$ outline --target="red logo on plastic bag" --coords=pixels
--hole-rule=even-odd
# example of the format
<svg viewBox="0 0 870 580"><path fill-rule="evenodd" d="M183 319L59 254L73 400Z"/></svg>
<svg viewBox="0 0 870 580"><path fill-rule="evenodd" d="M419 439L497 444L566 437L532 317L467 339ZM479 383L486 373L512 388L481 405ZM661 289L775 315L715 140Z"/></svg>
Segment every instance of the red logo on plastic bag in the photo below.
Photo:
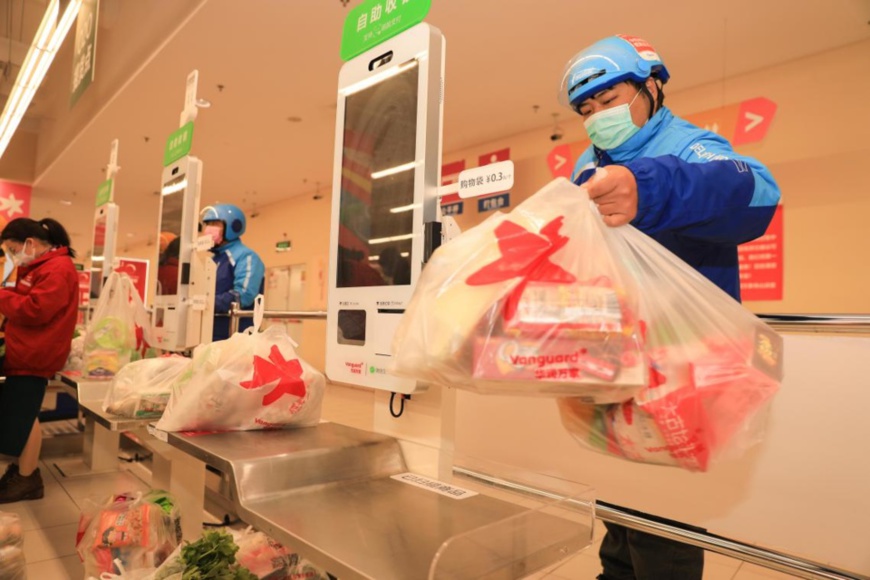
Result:
<svg viewBox="0 0 870 580"><path fill-rule="evenodd" d="M262 406L269 406L286 394L301 398L306 395L306 387L302 377L303 369L298 359L285 360L277 345L272 345L268 360L254 355L253 374L251 381L242 381L239 385L246 389L253 389L262 387L278 381L274 389L263 397Z"/></svg>
<svg viewBox="0 0 870 580"><path fill-rule="evenodd" d="M570 283L576 280L574 275L549 260L550 256L567 244L569 238L558 233L562 226L564 217L560 216L547 224L541 230L541 235L534 234L514 222L504 221L494 230L501 254L500 258L475 272L466 279L466 283L472 286L479 286L502 282L518 277L524 278L512 295L505 307L505 318L509 320L513 317L519 299L526 284L531 281L542 282Z"/></svg>

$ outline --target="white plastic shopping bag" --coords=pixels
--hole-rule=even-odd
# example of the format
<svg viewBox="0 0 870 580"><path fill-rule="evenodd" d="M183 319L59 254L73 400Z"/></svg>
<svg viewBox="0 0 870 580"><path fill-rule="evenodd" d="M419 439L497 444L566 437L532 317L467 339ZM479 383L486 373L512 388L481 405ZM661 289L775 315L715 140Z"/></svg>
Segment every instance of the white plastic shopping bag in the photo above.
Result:
<svg viewBox="0 0 870 580"><path fill-rule="evenodd" d="M782 338L736 301L657 242L630 226L607 228L585 190L560 177L507 214L497 214L438 249L425 269L394 339L395 373L423 381L485 393L557 396L563 424L579 440L594 449L638 461L705 471L713 458L740 453L763 436L763 408L777 390L782 378Z"/></svg>
<svg viewBox="0 0 870 580"><path fill-rule="evenodd" d="M111 414L133 418L145 418L160 417L165 409L170 396L172 383L192 364L190 359L176 355L134 361L123 367L115 376L103 402L103 410Z"/></svg>
<svg viewBox="0 0 870 580"><path fill-rule="evenodd" d="M584 211L572 185L566 181L554 182L507 214L498 213L438 249L427 264L393 341L394 373L423 381L487 393L547 396L581 395L591 402L605 403L626 401L646 384L637 316L639 292L631 275L609 251L606 228L592 212Z"/></svg>
<svg viewBox="0 0 870 580"><path fill-rule="evenodd" d="M274 326L258 333L259 322L255 315L255 326L224 340L202 345L195 349L191 364L174 383L168 405L156 428L166 431L202 431L247 430L310 426L319 422L325 386L325 376L297 356L294 343L283 327Z"/></svg>
<svg viewBox="0 0 870 580"><path fill-rule="evenodd" d="M108 276L88 327L83 349L83 377L92 379L109 378L113 376L126 364L133 360L139 360L151 342L150 321L141 298L128 275L114 272Z"/></svg>

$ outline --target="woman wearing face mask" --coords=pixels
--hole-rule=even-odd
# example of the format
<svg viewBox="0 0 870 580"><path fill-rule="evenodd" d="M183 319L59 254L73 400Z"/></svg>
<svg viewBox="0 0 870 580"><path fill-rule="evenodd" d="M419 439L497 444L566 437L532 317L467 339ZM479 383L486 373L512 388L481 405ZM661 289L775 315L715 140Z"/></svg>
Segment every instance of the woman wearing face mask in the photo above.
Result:
<svg viewBox="0 0 870 580"><path fill-rule="evenodd" d="M63 367L69 353L77 315L78 276L72 261L74 255L67 232L60 223L48 218L38 221L27 218L18 218L8 223L0 234L0 241L18 269L16 286L0 289L0 313L5 317L6 353L3 370L6 380L0 387L0 453L17 458L17 463L10 464L0 480L0 503L42 498L44 493L43 483L37 466L41 447L41 431L37 419L48 380Z"/></svg>
<svg viewBox="0 0 870 580"><path fill-rule="evenodd" d="M582 117L592 145L577 161L573 175L574 183L587 185L589 196L597 205L605 223L613 227L629 223L648 234L739 301L740 295L737 246L762 235L771 221L781 194L769 171L756 160L736 154L726 139L677 118L664 105L663 87L670 74L654 48L641 38L621 35L604 39L579 52L565 68L559 99ZM703 572L703 550L608 523L600 551L604 580L701 580Z"/></svg>

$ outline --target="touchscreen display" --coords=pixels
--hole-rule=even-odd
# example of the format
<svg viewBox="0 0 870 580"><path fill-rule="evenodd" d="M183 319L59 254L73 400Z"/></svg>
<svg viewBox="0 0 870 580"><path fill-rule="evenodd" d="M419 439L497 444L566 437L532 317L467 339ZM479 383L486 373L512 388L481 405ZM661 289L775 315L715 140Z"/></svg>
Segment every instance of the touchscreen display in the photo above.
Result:
<svg viewBox="0 0 870 580"><path fill-rule="evenodd" d="M416 163L418 67L415 60L400 67L400 72L375 84L346 96L341 177L337 282L338 288L410 284L414 193Z"/></svg>
<svg viewBox="0 0 870 580"><path fill-rule="evenodd" d="M158 260L157 295L176 295L179 278L179 259L180 241L183 206L186 184L186 177L182 175L165 184L163 188L162 206L159 241L160 251Z"/></svg>
<svg viewBox="0 0 870 580"><path fill-rule="evenodd" d="M99 262L103 260L105 256L105 248L107 224L107 215L102 215L95 221L92 255L92 261Z"/></svg>

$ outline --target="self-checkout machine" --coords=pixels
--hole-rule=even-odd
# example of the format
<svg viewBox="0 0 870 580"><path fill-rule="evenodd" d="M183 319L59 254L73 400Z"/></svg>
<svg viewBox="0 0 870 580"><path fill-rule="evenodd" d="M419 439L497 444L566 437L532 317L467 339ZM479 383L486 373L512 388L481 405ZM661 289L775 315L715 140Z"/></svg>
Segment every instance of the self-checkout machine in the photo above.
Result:
<svg viewBox="0 0 870 580"><path fill-rule="evenodd" d="M158 274L155 278L155 291L152 306L152 336L155 348L163 351L186 354L200 344L211 342L214 311L214 297L216 278L216 267L209 251L213 244L212 238L200 235L199 216L203 168L202 161L190 154L197 111L198 70L194 70L187 76L184 104L178 129L168 137L164 153L157 234L171 237L161 255L156 256ZM182 531L184 538L193 541L202 534L202 517L195 514L203 506L205 483L205 467L203 463L167 444L166 435L149 425L147 431L154 439L143 443L154 452L151 473L153 487L171 490L183 511L187 505L190 515L182 518ZM177 266L173 263L169 271L161 271L168 258L177 258Z"/></svg>
<svg viewBox="0 0 870 580"><path fill-rule="evenodd" d="M388 374L393 337L427 260L443 240L458 233L454 219L441 217L439 197L449 192L440 187L444 93L445 39L439 30L423 22L431 0L368 1L351 11L345 23L342 56L346 61L339 75L331 221L326 360L326 374L332 382L375 389L374 431L397 438L409 473L396 478L402 482L412 481L423 487L457 493L454 488L453 426L455 417L455 391L427 385ZM430 569L430 577L480 577L499 569L507 577L521 577L547 558L545 552L561 542L541 538L540 551L532 558L528 532L543 522L518 516L510 532L496 506L487 525L446 540ZM503 165L466 176L458 193L467 198L506 190L513 166ZM433 516L454 533L464 526L457 522L479 507L469 500L458 516L456 505L446 501ZM586 537L571 547L564 541L558 550L581 549L591 541L591 508L588 503L580 525ZM481 541L484 536L511 540L513 547ZM390 511L406 509L398 499ZM496 552L502 563L495 565L491 559ZM426 527L425 516L421 512L419 526ZM562 522L552 520L553 529L560 529ZM408 543L418 540L409 532Z"/></svg>
<svg viewBox="0 0 870 580"><path fill-rule="evenodd" d="M120 430L108 427L98 420L95 414L100 408L105 395L111 384L111 378L101 379L89 377L83 372L61 372L56 377L66 393L76 398L84 419L83 450L83 466L91 471L105 471L117 468ZM118 164L119 140L115 139L111 143L110 155L106 170L106 179L97 187L90 259L86 271L89 277L89 301L84 319L87 325L90 321L89 311L94 301L99 299L108 276L113 270L116 256L120 209L114 201L115 181L120 168ZM76 468L68 465L64 470L74 474Z"/></svg>
<svg viewBox="0 0 870 580"><path fill-rule="evenodd" d="M369 0L350 12L345 23L341 55L346 61L339 74L332 198L326 360L326 373L330 381L375 389L374 431L395 436L415 448L408 453L415 463L437 464L442 442L450 443L454 394L388 374L392 339L430 253L440 242L440 224L437 219L441 150L445 40L440 31L423 22L431 1L383 2Z"/></svg>

